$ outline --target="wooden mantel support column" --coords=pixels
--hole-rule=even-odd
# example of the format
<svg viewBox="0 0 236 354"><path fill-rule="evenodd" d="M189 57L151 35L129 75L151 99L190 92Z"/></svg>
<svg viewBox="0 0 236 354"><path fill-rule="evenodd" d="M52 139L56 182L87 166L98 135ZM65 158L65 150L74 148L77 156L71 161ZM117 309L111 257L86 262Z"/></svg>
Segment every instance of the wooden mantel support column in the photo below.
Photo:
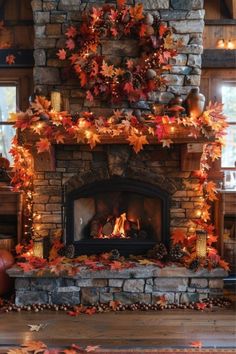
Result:
<svg viewBox="0 0 236 354"><path fill-rule="evenodd" d="M43 171L44 172L54 172L56 169L55 149L55 147L53 144L50 148L49 152L37 153L36 146L32 147L32 153L34 161L34 167L35 171L39 172Z"/></svg>
<svg viewBox="0 0 236 354"><path fill-rule="evenodd" d="M187 143L189 144L185 144L181 145L181 171L186 172L184 171L189 172L200 169L200 165L201 157L203 152L203 148L204 144L202 143Z"/></svg>

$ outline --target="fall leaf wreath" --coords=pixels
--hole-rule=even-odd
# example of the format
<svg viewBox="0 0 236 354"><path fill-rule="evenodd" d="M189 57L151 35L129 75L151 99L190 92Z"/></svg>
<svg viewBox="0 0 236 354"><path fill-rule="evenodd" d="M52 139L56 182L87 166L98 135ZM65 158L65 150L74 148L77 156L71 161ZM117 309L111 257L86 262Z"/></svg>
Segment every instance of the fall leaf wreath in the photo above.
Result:
<svg viewBox="0 0 236 354"><path fill-rule="evenodd" d="M60 60L64 60L68 59L72 68L79 80L81 88L86 89L86 99L92 101L96 98L108 100L113 103L118 103L125 100L131 102L136 102L140 100L147 100L149 93L158 89L161 85L165 84L165 79L160 75L171 68L168 62L170 58L176 55L176 43L174 43L171 29L163 24L155 17L149 13L144 14L142 4L137 4L133 6L125 6L122 1L118 1L117 7L109 5L104 5L103 7L93 8L89 11L82 14L82 23L79 27L71 26L66 30L66 49L60 49L57 54ZM123 57L122 61L119 66L108 62L102 54L104 42L108 46L112 46L115 41L121 41L126 42L127 47L130 43L137 47L140 56L135 58L127 57Z"/></svg>

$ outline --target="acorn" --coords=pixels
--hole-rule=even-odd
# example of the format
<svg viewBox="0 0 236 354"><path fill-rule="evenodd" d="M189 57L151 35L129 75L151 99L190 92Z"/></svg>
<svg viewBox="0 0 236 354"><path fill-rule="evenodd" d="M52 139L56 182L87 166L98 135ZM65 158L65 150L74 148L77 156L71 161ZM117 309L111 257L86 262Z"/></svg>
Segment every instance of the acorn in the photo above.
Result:
<svg viewBox="0 0 236 354"><path fill-rule="evenodd" d="M146 77L148 80L152 80L152 79L156 78L157 74L155 70L151 69L148 69L146 73Z"/></svg>
<svg viewBox="0 0 236 354"><path fill-rule="evenodd" d="M152 26L154 22L154 18L152 14L151 13L147 13L145 16L144 22L146 22L144 23L150 26Z"/></svg>

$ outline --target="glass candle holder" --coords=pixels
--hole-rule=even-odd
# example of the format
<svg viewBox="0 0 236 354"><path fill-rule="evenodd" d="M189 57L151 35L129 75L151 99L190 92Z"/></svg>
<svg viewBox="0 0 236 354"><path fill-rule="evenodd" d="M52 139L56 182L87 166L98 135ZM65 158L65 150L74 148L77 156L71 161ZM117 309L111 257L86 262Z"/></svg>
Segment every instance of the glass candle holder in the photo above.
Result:
<svg viewBox="0 0 236 354"><path fill-rule="evenodd" d="M205 258L206 257L207 249L207 233L203 230L197 230L196 233L196 251L197 257L201 258Z"/></svg>
<svg viewBox="0 0 236 354"><path fill-rule="evenodd" d="M55 90L51 91L51 103L52 107L56 112L60 112L61 108L61 93L59 91Z"/></svg>
<svg viewBox="0 0 236 354"><path fill-rule="evenodd" d="M44 253L43 250L44 249L43 244L43 239L35 239L33 242L33 255L36 257L43 258L44 255L42 254Z"/></svg>

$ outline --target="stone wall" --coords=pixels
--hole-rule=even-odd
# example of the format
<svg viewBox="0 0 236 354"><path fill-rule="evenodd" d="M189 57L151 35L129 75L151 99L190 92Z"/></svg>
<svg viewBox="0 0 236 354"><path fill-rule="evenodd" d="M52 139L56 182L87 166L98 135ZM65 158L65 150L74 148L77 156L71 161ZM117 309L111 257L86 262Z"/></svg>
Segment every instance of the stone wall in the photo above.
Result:
<svg viewBox="0 0 236 354"><path fill-rule="evenodd" d="M45 95L49 94L53 87L60 89L66 102L66 107L72 113L92 108L94 112L107 113L107 106L102 106L100 102L90 102L84 99L84 92L79 88L78 80L64 81L63 67L67 64L63 61L58 60L56 53L60 48L65 48L65 38L64 34L68 25L74 24L78 23L81 19L79 10L84 7L85 3L90 2L92 6L100 5L105 2L101 0L96 1L92 0L88 1L78 0L33 0L32 5L35 27L35 50L34 55L35 59L34 78L35 87L40 88ZM204 24L203 0L142 0L145 11L156 14L162 21L173 28L175 39L182 39L183 45L176 58L171 59L172 68L166 76L169 84L160 91L149 96L150 103L159 99L162 102L166 103L172 98L174 93L178 93L184 96L189 92L192 87L198 87L200 84L202 44L202 35ZM122 45L122 51L120 51L121 42L115 41L104 41L102 48L102 53L107 57L112 56L111 60L115 60L122 59L122 56L134 56L137 46L131 41L127 40Z"/></svg>
<svg viewBox="0 0 236 354"><path fill-rule="evenodd" d="M194 185L189 186L196 181L190 172L182 172L180 165L181 145L174 145L170 148L163 148L159 145L148 145L139 154L135 154L131 147L126 145L100 145L91 151L90 147L85 145L57 145L55 154L56 166L55 172L42 171L36 164L36 178L34 181L35 192L34 199L34 211L39 213L42 217L40 223L34 225L38 233L44 236L51 235L56 229L61 227L61 216L62 190L66 187L67 192L79 188L85 184L108 179L115 175L145 182L162 189L169 193L171 201L170 218L171 216L171 229L176 228L182 229L190 234L194 232L195 226L193 220L200 217L199 213L202 203L201 193L193 191Z"/></svg>
<svg viewBox="0 0 236 354"><path fill-rule="evenodd" d="M194 272L182 267L171 266L160 269L156 266L138 266L134 268L115 271L108 270L98 271L93 271L82 268L77 276L71 277L50 275L46 277L35 276L32 272L26 273L15 268L8 270L8 274L16 278L15 282L16 296L15 301L16 305L24 305L38 303L67 304L75 305L81 303L87 305L92 305L98 303L107 303L112 300L117 300L124 304L132 304L138 302L149 303L155 304L161 296L165 295L166 300L169 304L173 303L177 304L182 303L197 302L210 297L217 297L223 295L223 278L227 273L221 269L215 269L210 272L206 270L202 270Z"/></svg>

